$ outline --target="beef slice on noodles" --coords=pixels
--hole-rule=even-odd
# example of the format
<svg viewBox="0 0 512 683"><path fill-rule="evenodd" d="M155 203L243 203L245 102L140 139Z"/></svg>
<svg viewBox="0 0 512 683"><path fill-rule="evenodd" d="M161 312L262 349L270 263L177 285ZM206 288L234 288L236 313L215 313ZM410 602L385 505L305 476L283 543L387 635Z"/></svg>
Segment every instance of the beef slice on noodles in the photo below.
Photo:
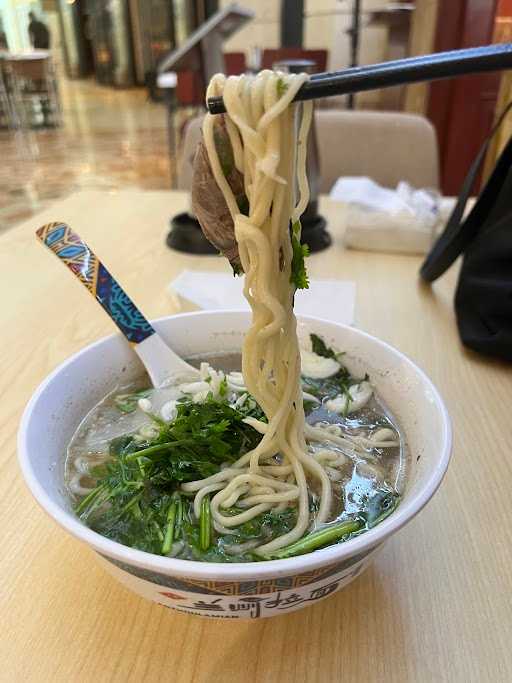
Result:
<svg viewBox="0 0 512 683"><path fill-rule="evenodd" d="M192 188L192 207L205 236L229 261L236 273L242 271L234 230L234 224L226 202L222 193L216 182L211 168L205 144L202 139L198 145L194 161ZM235 167L233 152L223 117L218 117L219 123L215 125L214 140L222 170L239 206L241 212L247 212L248 208L244 187L243 176Z"/></svg>

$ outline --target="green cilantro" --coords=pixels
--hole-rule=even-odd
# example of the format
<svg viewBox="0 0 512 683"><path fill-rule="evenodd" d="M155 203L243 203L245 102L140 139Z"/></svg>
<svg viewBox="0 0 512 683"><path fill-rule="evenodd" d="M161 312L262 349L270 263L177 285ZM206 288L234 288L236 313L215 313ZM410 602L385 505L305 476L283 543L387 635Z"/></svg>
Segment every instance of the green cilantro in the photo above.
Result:
<svg viewBox="0 0 512 683"><path fill-rule="evenodd" d="M150 388L145 390L141 390L137 392L120 394L114 397L114 404L121 412L128 413L134 412L137 407L139 399L147 397L151 392Z"/></svg>
<svg viewBox="0 0 512 683"><path fill-rule="evenodd" d="M317 335L313 333L309 335L312 345L312 351L316 354L323 357L330 358L337 360L339 355L331 348L326 345L322 338Z"/></svg>
<svg viewBox="0 0 512 683"><path fill-rule="evenodd" d="M219 386L219 396L223 399L227 397L228 390L228 386L227 379L224 377Z"/></svg>
<svg viewBox="0 0 512 683"><path fill-rule="evenodd" d="M309 248L306 244L301 244L300 240L301 232L301 225L299 220L293 224L291 233L292 255L290 282L295 285L295 289L309 289L309 282L305 263L305 259L309 254Z"/></svg>
<svg viewBox="0 0 512 683"><path fill-rule="evenodd" d="M277 95L279 99L282 97L287 90L288 86L283 79L283 78L279 77L277 81Z"/></svg>
<svg viewBox="0 0 512 683"><path fill-rule="evenodd" d="M302 377L303 386L306 391L318 397L334 398L341 393L345 398L345 407L343 413L346 416L353 400L349 390L351 386L361 381L351 376L348 370L342 365L339 371L334 375L328 378L319 380L306 377ZM333 359L341 363L340 359L343 353L336 352L331 348L326 345L322 338L313 333L310 336L313 352L320 356ZM368 375L363 379L368 381Z"/></svg>
<svg viewBox="0 0 512 683"><path fill-rule="evenodd" d="M181 483L210 476L218 472L223 463L233 462L257 445L262 435L244 422L245 414L231 407L226 401L207 400L204 404L195 404L189 401L178 405L177 416L171 424L162 423L155 438L140 442L131 433L112 440L109 449L111 459L90 473L96 477L96 488L78 503L76 512L85 524L103 535L126 545L157 554L167 554L175 534L170 528L170 521L178 518L178 505L173 495L179 490ZM227 383L222 383L221 393L227 392ZM203 550L206 542L203 532Z"/></svg>
<svg viewBox="0 0 512 683"><path fill-rule="evenodd" d="M325 398L332 399L341 394L343 395L350 396L348 392L349 388L358 381L353 379L346 368L342 367L337 373L326 379L316 379L302 376L302 384L304 391L311 394L316 397L321 399Z"/></svg>
<svg viewBox="0 0 512 683"><path fill-rule="evenodd" d="M307 416L317 408L319 404L315 401L309 400L304 400L303 403L303 407L305 415Z"/></svg>
<svg viewBox="0 0 512 683"><path fill-rule="evenodd" d="M233 275L234 277L243 275L244 273L243 268L238 263L234 263L230 262L231 268L232 266Z"/></svg>

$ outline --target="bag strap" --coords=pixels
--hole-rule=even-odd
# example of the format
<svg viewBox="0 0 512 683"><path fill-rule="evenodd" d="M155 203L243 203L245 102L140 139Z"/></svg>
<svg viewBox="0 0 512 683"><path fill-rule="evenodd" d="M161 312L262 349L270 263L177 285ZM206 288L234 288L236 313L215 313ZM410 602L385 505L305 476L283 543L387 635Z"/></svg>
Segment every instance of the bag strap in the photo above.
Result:
<svg viewBox="0 0 512 683"><path fill-rule="evenodd" d="M464 181L456 204L447 222L445 229L431 250L420 269L420 275L426 282L432 282L445 272L476 236L496 202L512 165L512 137L508 142L500 157L492 174L467 218L463 221L464 212L473 186L490 144L508 112L512 109L512 100L503 110L472 164Z"/></svg>

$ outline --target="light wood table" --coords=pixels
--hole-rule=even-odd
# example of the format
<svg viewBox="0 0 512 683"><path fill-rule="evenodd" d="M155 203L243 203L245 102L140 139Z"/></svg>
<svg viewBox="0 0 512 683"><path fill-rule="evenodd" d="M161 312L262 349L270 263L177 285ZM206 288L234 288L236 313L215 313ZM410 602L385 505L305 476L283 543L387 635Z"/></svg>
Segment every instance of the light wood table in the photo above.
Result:
<svg viewBox="0 0 512 683"><path fill-rule="evenodd" d="M136 597L108 576L95 562L91 551L59 529L36 505L24 485L17 465L15 438L21 411L36 386L56 365L88 343L113 331L113 324L77 281L34 240L34 229L47 220L66 220L87 240L150 318L178 310L165 287L182 268L227 271L228 266L218 257L191 257L170 251L163 245L169 216L187 207L186 195L178 193L125 191L117 193L84 192L70 197L0 237L0 275L2 279L1 410L0 433L1 584L0 681L98 682L103 681L232 681L455 682L512 681L512 447L512 368L463 351L457 338L452 303L456 272L451 272L431 289L418 284L419 258L344 251L341 242L343 209L324 200L321 208L329 220L335 243L329 250L308 259L311 276L356 280L356 325L400 348L428 372L447 402L454 420L455 446L451 468L437 496L419 516L386 545L373 567L340 593L312 608L269 620L229 623L184 616Z"/></svg>

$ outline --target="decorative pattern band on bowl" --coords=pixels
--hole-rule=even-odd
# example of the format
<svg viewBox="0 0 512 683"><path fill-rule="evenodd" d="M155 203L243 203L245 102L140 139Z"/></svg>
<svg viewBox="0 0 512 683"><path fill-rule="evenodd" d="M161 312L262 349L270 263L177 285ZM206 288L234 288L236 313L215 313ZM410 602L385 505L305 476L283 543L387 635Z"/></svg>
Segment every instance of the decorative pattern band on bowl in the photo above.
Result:
<svg viewBox="0 0 512 683"><path fill-rule="evenodd" d="M274 616L308 606L331 595L353 580L367 567L380 546L338 562L300 574L250 581L205 581L168 575L144 569L118 561L104 555L100 555L107 570L127 587L141 595L163 605L185 613L217 618L236 618L251 619Z"/></svg>

